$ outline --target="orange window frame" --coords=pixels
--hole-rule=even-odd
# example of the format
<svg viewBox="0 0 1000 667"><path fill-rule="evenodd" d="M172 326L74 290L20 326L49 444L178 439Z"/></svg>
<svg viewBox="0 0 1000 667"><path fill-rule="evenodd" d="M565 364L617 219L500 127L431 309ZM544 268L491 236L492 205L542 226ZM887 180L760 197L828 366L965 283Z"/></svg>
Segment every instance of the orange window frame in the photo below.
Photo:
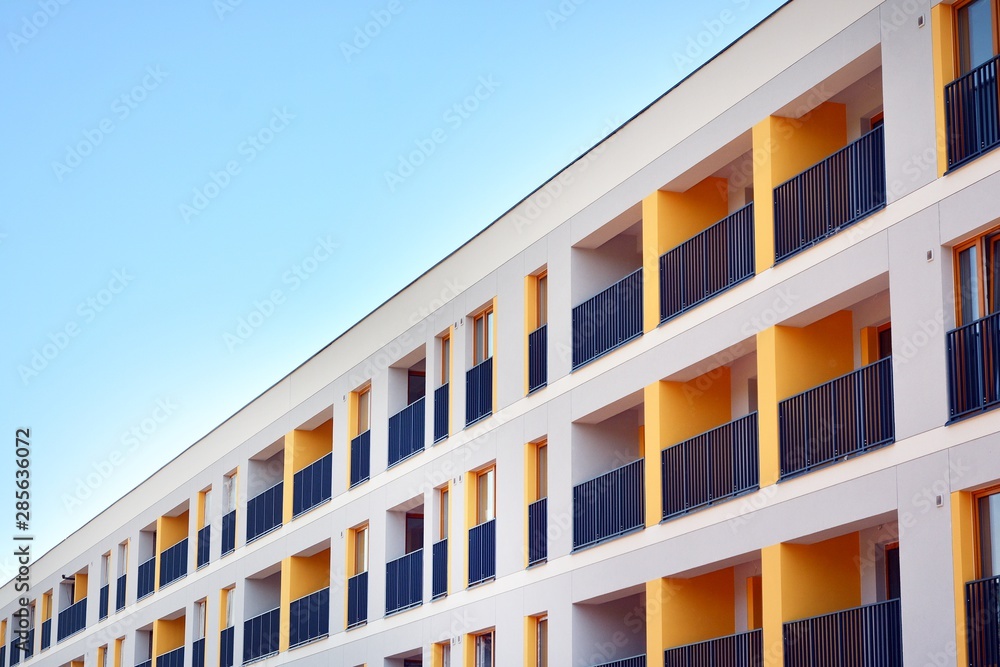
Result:
<svg viewBox="0 0 1000 667"><path fill-rule="evenodd" d="M370 384L357 391L357 401L356 405L357 413L356 417L357 421L357 432L355 437L369 430L370 426L371 409L370 398L371 385Z"/></svg>
<svg viewBox="0 0 1000 667"><path fill-rule="evenodd" d="M974 0L961 0L952 6L954 30L953 40L954 48L954 57L955 71L960 77L963 73L961 71L962 58L961 54L962 42L961 28L959 18L959 11L976 1ZM992 24L993 52L994 56L1000 54L1000 20L998 20L998 10L1000 10L1000 0L990 0Z"/></svg>
<svg viewBox="0 0 1000 667"><path fill-rule="evenodd" d="M544 270L536 276L536 308L535 318L536 329L547 324L548 302L548 290L547 283L548 271Z"/></svg>
<svg viewBox="0 0 1000 667"><path fill-rule="evenodd" d="M473 360L475 366L493 356L493 337L494 309L491 304L473 318Z"/></svg>
<svg viewBox="0 0 1000 667"><path fill-rule="evenodd" d="M476 511L477 525L480 525L496 517L496 465L493 464L476 472ZM485 479L489 479L492 474L492 480L490 498L484 500L481 485L481 480ZM484 512L486 502L489 503L489 512ZM487 515L489 518L482 518Z"/></svg>
<svg viewBox="0 0 1000 667"><path fill-rule="evenodd" d="M962 311L962 289L960 265L960 254L972 248L976 247L976 284L978 288L977 298L980 318L990 314L989 306L991 286L995 286L1000 279L1000 275L993 274L989 267L988 257L992 256L992 252L1000 253L1000 227L996 227L974 238L954 246L953 251L953 277L955 288L955 309L956 321L961 325L967 324L975 320Z"/></svg>
<svg viewBox="0 0 1000 667"><path fill-rule="evenodd" d="M439 540L447 539L449 534L450 509L449 505L450 499L450 492L448 487L439 488L439 523L438 532Z"/></svg>
<svg viewBox="0 0 1000 667"><path fill-rule="evenodd" d="M440 368L441 372L440 379L440 386L450 383L451 367L451 335L449 334L441 337L441 363Z"/></svg>

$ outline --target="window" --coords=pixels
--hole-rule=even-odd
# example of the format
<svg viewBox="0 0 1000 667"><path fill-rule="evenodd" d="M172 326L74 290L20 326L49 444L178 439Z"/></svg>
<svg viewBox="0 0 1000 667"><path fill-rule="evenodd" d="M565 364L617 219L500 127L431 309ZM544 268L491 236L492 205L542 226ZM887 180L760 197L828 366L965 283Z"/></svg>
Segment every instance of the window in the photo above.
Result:
<svg viewBox="0 0 1000 667"><path fill-rule="evenodd" d="M98 667L107 667L107 658L108 646L104 645L98 648L98 662L97 660Z"/></svg>
<svg viewBox="0 0 1000 667"><path fill-rule="evenodd" d="M474 366L492 357L494 349L493 331L494 325L494 311L492 305L485 310L474 317Z"/></svg>
<svg viewBox="0 0 1000 667"><path fill-rule="evenodd" d="M994 488L977 496L976 500L979 561L979 578L987 578L1000 576L1000 488Z"/></svg>
<svg viewBox="0 0 1000 667"><path fill-rule="evenodd" d="M884 549L885 589L885 600L900 599L899 542L886 545Z"/></svg>
<svg viewBox="0 0 1000 667"><path fill-rule="evenodd" d="M368 525L363 526L355 529L354 570L354 575L360 574L368 571L369 562Z"/></svg>
<svg viewBox="0 0 1000 667"><path fill-rule="evenodd" d="M891 356L892 352L891 323L887 323L877 328L877 342L878 348L876 357L880 360Z"/></svg>
<svg viewBox="0 0 1000 667"><path fill-rule="evenodd" d="M536 447L536 480L537 500L547 497L547 443L543 442Z"/></svg>
<svg viewBox="0 0 1000 667"><path fill-rule="evenodd" d="M405 517L405 554L409 554L423 548L423 535L424 519L423 514L407 513Z"/></svg>
<svg viewBox="0 0 1000 667"><path fill-rule="evenodd" d="M203 501L201 523L202 528L210 523L211 512L212 492L210 487L209 489L203 492Z"/></svg>
<svg viewBox="0 0 1000 667"><path fill-rule="evenodd" d="M442 667L450 667L451 649L450 642L445 641L437 645L441 658L440 663Z"/></svg>
<svg viewBox="0 0 1000 667"><path fill-rule="evenodd" d="M424 397L425 395L426 379L424 371L409 370L407 380L408 380L407 391L407 406Z"/></svg>
<svg viewBox="0 0 1000 667"><path fill-rule="evenodd" d="M958 319L960 324L967 324L1000 310L1000 293L995 282L1000 278L1000 232L994 231L958 246L955 250L955 275L957 294Z"/></svg>
<svg viewBox="0 0 1000 667"><path fill-rule="evenodd" d="M475 636L475 667L494 667L494 653L493 649L494 639L494 634L492 630L491 631L481 634Z"/></svg>
<svg viewBox="0 0 1000 667"><path fill-rule="evenodd" d="M495 518L495 467L491 467L478 473L476 478L477 488L477 525L487 522Z"/></svg>
<svg viewBox="0 0 1000 667"><path fill-rule="evenodd" d="M225 616L224 621L225 625L223 629L233 627L234 623L234 607L235 589L231 587L232 588L225 589Z"/></svg>
<svg viewBox="0 0 1000 667"><path fill-rule="evenodd" d="M111 553L109 552L103 554L101 558L100 583L102 587L109 583L110 569L110 563Z"/></svg>
<svg viewBox="0 0 1000 667"><path fill-rule="evenodd" d="M961 74L964 74L991 59L995 53L994 0L971 0L958 8L956 18L958 59Z"/></svg>
<svg viewBox="0 0 1000 667"><path fill-rule="evenodd" d="M450 380L451 370L451 335L446 335L441 338L441 366L440 385L448 384Z"/></svg>
<svg viewBox="0 0 1000 667"><path fill-rule="evenodd" d="M237 491L237 473L234 472L224 477L223 489L225 506L227 514L236 509Z"/></svg>
<svg viewBox="0 0 1000 667"><path fill-rule="evenodd" d="M537 328L547 324L547 272L543 272L537 277L536 288L536 318Z"/></svg>
<svg viewBox="0 0 1000 667"><path fill-rule="evenodd" d="M548 641L547 616L541 616L537 621L535 657L535 667L547 667L548 649Z"/></svg>
<svg viewBox="0 0 1000 667"><path fill-rule="evenodd" d="M195 603L195 638L196 640L204 638L206 635L207 609L207 602L204 600L200 600Z"/></svg>
<svg viewBox="0 0 1000 667"><path fill-rule="evenodd" d="M115 640L115 658L114 667L121 667L124 663L125 642L127 638L121 637Z"/></svg>
<svg viewBox="0 0 1000 667"><path fill-rule="evenodd" d="M450 509L449 506L449 489L447 487L440 489L440 507L439 540L447 539L449 532Z"/></svg>
<svg viewBox="0 0 1000 667"><path fill-rule="evenodd" d="M370 429L370 386L368 386L358 392L357 397L357 435L363 434Z"/></svg>

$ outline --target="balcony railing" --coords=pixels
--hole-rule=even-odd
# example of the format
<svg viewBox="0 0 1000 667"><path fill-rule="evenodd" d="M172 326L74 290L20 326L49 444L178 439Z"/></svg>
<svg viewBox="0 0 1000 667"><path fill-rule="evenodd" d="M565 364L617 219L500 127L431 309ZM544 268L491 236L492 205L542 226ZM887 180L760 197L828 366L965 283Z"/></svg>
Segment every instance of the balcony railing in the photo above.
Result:
<svg viewBox="0 0 1000 667"><path fill-rule="evenodd" d="M155 589L155 570L156 558L155 556L140 564L138 569L137 592L137 599L141 599L153 593Z"/></svg>
<svg viewBox="0 0 1000 667"><path fill-rule="evenodd" d="M468 534L469 546L468 585L472 586L489 580L495 577L496 567L496 519L491 519L470 529Z"/></svg>
<svg viewBox="0 0 1000 667"><path fill-rule="evenodd" d="M891 356L890 356L778 403L781 477L786 478L847 457L865 452L894 442L894 418Z"/></svg>
<svg viewBox="0 0 1000 667"><path fill-rule="evenodd" d="M57 635L57 641L61 641L70 636L83 630L86 626L87 598L83 598L59 612L58 616Z"/></svg>
<svg viewBox="0 0 1000 667"><path fill-rule="evenodd" d="M757 489L759 484L758 414L755 412L661 451L662 506L664 519L682 514Z"/></svg>
<svg viewBox="0 0 1000 667"><path fill-rule="evenodd" d="M289 646L295 647L329 635L330 610L329 605L330 591L328 587L300 598L290 603Z"/></svg>
<svg viewBox="0 0 1000 667"><path fill-rule="evenodd" d="M23 651L20 638L16 636L10 643L10 663L11 667L18 664L22 658L26 660L32 656L34 651L34 635L35 631L32 627L28 632L23 644Z"/></svg>
<svg viewBox="0 0 1000 667"><path fill-rule="evenodd" d="M116 579L116 603L115 608L116 612L121 611L126 606L126 591L127 575L123 574Z"/></svg>
<svg viewBox="0 0 1000 667"><path fill-rule="evenodd" d="M644 527L644 460L639 459L574 487L573 492L574 509L573 526L573 540L574 550L581 549Z"/></svg>
<svg viewBox="0 0 1000 667"><path fill-rule="evenodd" d="M295 473L293 477L293 507L292 516L296 517L327 501L332 498L332 474L333 456L331 452Z"/></svg>
<svg viewBox="0 0 1000 667"><path fill-rule="evenodd" d="M188 537L184 539L165 550L160 555L160 561L159 584L161 588L186 575L188 570Z"/></svg>
<svg viewBox="0 0 1000 667"><path fill-rule="evenodd" d="M449 384L447 383L439 387L434 392L434 443L438 442L448 437L449 433Z"/></svg>
<svg viewBox="0 0 1000 667"><path fill-rule="evenodd" d="M205 667L206 664L205 653L206 642L204 637L203 637L192 642L191 659L191 667Z"/></svg>
<svg viewBox="0 0 1000 667"><path fill-rule="evenodd" d="M547 498L542 498L528 505L528 567L543 562L547 560Z"/></svg>
<svg viewBox="0 0 1000 667"><path fill-rule="evenodd" d="M99 620L103 620L109 616L109 604L110 588L109 584L106 584L99 589ZM2 667L2 662L0 662L0 667Z"/></svg>
<svg viewBox="0 0 1000 667"><path fill-rule="evenodd" d="M392 561L386 563L386 608L386 615L421 605L423 600L423 550L419 549Z"/></svg>
<svg viewBox="0 0 1000 667"><path fill-rule="evenodd" d="M873 667L903 667L900 609L900 601L896 599L801 620L785 623L783 628L784 656L785 667L837 667L844 666Z"/></svg>
<svg viewBox="0 0 1000 667"><path fill-rule="evenodd" d="M360 626L367 622L368 614L368 571L356 575L348 579L347 624L348 629Z"/></svg>
<svg viewBox="0 0 1000 667"><path fill-rule="evenodd" d="M493 361L492 357L481 362L466 372L466 427L492 414L493 406Z"/></svg>
<svg viewBox="0 0 1000 667"><path fill-rule="evenodd" d="M528 393L533 392L547 385L547 325L542 325L528 335Z"/></svg>
<svg viewBox="0 0 1000 667"><path fill-rule="evenodd" d="M198 530L197 535L196 568L200 568L208 564L210 559L211 539L211 526L207 525Z"/></svg>
<svg viewBox="0 0 1000 667"><path fill-rule="evenodd" d="M885 206L886 198L884 135L883 126L879 126L805 171L775 188L773 193L775 248L776 261L781 261L833 235Z"/></svg>
<svg viewBox="0 0 1000 667"><path fill-rule="evenodd" d="M353 487L366 481L370 478L370 429L353 438L350 445L350 486Z"/></svg>
<svg viewBox="0 0 1000 667"><path fill-rule="evenodd" d="M153 667L154 662L153 662L152 658L150 658L146 660L141 662L136 663L136 667Z"/></svg>
<svg viewBox="0 0 1000 667"><path fill-rule="evenodd" d="M1000 576L970 582L966 584L966 630L969 663L969 667L994 667L1000 664Z"/></svg>
<svg viewBox="0 0 1000 667"><path fill-rule="evenodd" d="M448 539L445 538L432 545L432 600L446 596L448 591Z"/></svg>
<svg viewBox="0 0 1000 667"><path fill-rule="evenodd" d="M999 56L991 59L949 84L945 88L945 112L947 128L947 139L948 169L953 169L1000 145L1000 98L998 94L998 64L1000 60Z"/></svg>
<svg viewBox="0 0 1000 667"><path fill-rule="evenodd" d="M244 622L243 653L243 663L255 661L277 653L279 649L280 623L280 606Z"/></svg>
<svg viewBox="0 0 1000 667"><path fill-rule="evenodd" d="M646 656L644 655L635 656L604 663L594 666L596 667L646 667Z"/></svg>
<svg viewBox="0 0 1000 667"><path fill-rule="evenodd" d="M50 618L42 622L41 627L40 650L43 651L49 648L51 644L51 639L52 619Z"/></svg>
<svg viewBox="0 0 1000 667"><path fill-rule="evenodd" d="M660 305L661 321L666 321L690 309L724 291L752 277L755 272L754 249L753 203L750 203L659 257Z"/></svg>
<svg viewBox="0 0 1000 667"><path fill-rule="evenodd" d="M6 644L0 644L0 667L5 667L6 663L6 656L7 648Z"/></svg>
<svg viewBox="0 0 1000 667"><path fill-rule="evenodd" d="M282 526L283 518L283 482L279 482L247 501L247 529L246 542L248 543Z"/></svg>
<svg viewBox="0 0 1000 667"><path fill-rule="evenodd" d="M643 274L640 268L590 299L572 309L572 366L574 370L641 335L643 330L643 318L642 307L643 295L642 282Z"/></svg>
<svg viewBox="0 0 1000 667"><path fill-rule="evenodd" d="M235 627L231 626L220 631L220 667L234 667L235 657Z"/></svg>
<svg viewBox="0 0 1000 667"><path fill-rule="evenodd" d="M949 331L946 336L948 371L949 419L952 421L990 409L1000 404L1000 311Z"/></svg>
<svg viewBox="0 0 1000 667"><path fill-rule="evenodd" d="M664 667L761 667L763 663L763 652L762 631L759 629L668 649L664 652Z"/></svg>
<svg viewBox="0 0 1000 667"><path fill-rule="evenodd" d="M390 467L424 450L426 400L422 397L391 417L388 424L388 463Z"/></svg>
<svg viewBox="0 0 1000 667"><path fill-rule="evenodd" d="M184 647L182 646L160 655L156 657L156 667L184 667Z"/></svg>
<svg viewBox="0 0 1000 667"><path fill-rule="evenodd" d="M221 536L221 556L227 555L235 550L236 536L236 510L234 509L222 517Z"/></svg>

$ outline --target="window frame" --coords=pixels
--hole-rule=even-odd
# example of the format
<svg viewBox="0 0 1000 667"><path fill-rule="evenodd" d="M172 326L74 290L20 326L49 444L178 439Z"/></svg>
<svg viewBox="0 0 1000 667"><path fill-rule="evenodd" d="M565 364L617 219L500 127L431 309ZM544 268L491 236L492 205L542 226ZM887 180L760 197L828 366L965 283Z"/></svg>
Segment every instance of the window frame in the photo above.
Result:
<svg viewBox="0 0 1000 667"><path fill-rule="evenodd" d="M536 329L546 325L548 321L547 317L548 313L548 295L547 282L548 272L546 268L536 276L535 285L536 306L535 319Z"/></svg>
<svg viewBox="0 0 1000 667"><path fill-rule="evenodd" d="M548 667L548 615L544 614L537 617L535 623L535 667Z"/></svg>
<svg viewBox="0 0 1000 667"><path fill-rule="evenodd" d="M446 486L439 489L439 512L438 541L448 539L449 533L450 507L450 488Z"/></svg>
<svg viewBox="0 0 1000 667"><path fill-rule="evenodd" d="M1000 278L1000 271L991 272L989 266L991 258L1000 258L1000 226L989 229L967 240L953 246L953 278L955 293L955 315L958 326L966 325L1000 311L1000 289L996 289L997 295L993 294L996 283ZM976 304L979 308L978 317L967 317L963 310L963 288L961 270L961 254L975 246L975 255ZM997 310L991 310L989 306L992 298L997 298Z"/></svg>
<svg viewBox="0 0 1000 667"><path fill-rule="evenodd" d="M535 497L536 502L537 501L548 497L548 463L547 450L548 444L547 440L542 440L535 447Z"/></svg>
<svg viewBox="0 0 1000 667"><path fill-rule="evenodd" d="M963 42L962 27L960 19L960 12L973 4L977 0L962 0L952 5L953 17L953 35L955 71L958 77L968 73L973 67L963 71ZM1000 20L998 20L998 10L1000 10L1000 0L987 0L991 11L991 29L993 58L1000 54Z"/></svg>
<svg viewBox="0 0 1000 667"><path fill-rule="evenodd" d="M496 464L492 463L476 472L476 517L477 521L476 526L481 525L496 518ZM488 512L484 512L484 502L481 484L481 480L484 478L491 481L486 488L490 491L489 496ZM488 515L488 518L481 518Z"/></svg>
<svg viewBox="0 0 1000 667"><path fill-rule="evenodd" d="M1000 484L996 484L972 493L973 517L973 534L975 557L975 575L977 580L987 577L983 571L983 560L981 522L980 502L984 499L996 495L1000 495ZM992 576L1000 576L1000 572L995 572Z"/></svg>
<svg viewBox="0 0 1000 667"><path fill-rule="evenodd" d="M474 633L473 637L474 647L473 645L474 661L475 667L496 667L495 658L495 651L496 641L495 628L491 628L481 632ZM484 665L480 660L480 640L485 637L489 637L489 649L490 659L488 665Z"/></svg>
<svg viewBox="0 0 1000 667"><path fill-rule="evenodd" d="M450 383L451 369L452 335L449 333L441 337L441 342L440 349L441 353L440 376L440 387Z"/></svg>
<svg viewBox="0 0 1000 667"><path fill-rule="evenodd" d="M476 366L493 357L495 345L493 329L495 325L495 310L492 303L473 316L473 365ZM479 328L482 324L481 335Z"/></svg>
<svg viewBox="0 0 1000 667"><path fill-rule="evenodd" d="M369 531L370 527L370 523L365 523L353 529L354 537L353 572L352 576L356 576L369 571L370 559ZM362 563L359 563L359 556L363 562L363 569L361 568ZM362 541L360 538L364 535L363 546L361 546Z"/></svg>
<svg viewBox="0 0 1000 667"><path fill-rule="evenodd" d="M370 430L371 422L371 385L370 383L357 391L356 410L357 433L353 436L356 437ZM364 428L362 428L362 416L364 416Z"/></svg>

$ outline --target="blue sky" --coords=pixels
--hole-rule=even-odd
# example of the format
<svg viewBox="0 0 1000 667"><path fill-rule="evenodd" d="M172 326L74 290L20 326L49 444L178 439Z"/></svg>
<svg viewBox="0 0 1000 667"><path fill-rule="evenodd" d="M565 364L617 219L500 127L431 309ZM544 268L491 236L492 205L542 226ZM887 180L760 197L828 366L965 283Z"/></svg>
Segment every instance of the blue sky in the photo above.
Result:
<svg viewBox="0 0 1000 667"><path fill-rule="evenodd" d="M269 3L251 0L164 2L6 1L0 7L0 65L4 207L0 217L0 261L4 323L2 379L8 454L0 456L0 479L13 490L14 430L31 427L33 500L31 529L38 553L52 547L388 298L781 4L778 0L647 1L525 0L515 3L435 3L428 0ZM0 534L15 533L12 502ZM12 574L0 560L0 576Z"/></svg>

